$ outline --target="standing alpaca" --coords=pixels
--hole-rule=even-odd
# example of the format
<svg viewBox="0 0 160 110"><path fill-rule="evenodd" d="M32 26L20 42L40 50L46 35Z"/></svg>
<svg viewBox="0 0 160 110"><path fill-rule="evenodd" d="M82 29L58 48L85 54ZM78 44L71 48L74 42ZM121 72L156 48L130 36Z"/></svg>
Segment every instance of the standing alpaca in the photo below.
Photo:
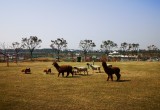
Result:
<svg viewBox="0 0 160 110"><path fill-rule="evenodd" d="M78 73L81 73L83 71L85 75L85 71L86 72L88 76L88 71L86 67L74 67L74 69L76 69Z"/></svg>
<svg viewBox="0 0 160 110"><path fill-rule="evenodd" d="M98 70L100 74L100 71L101 73L100 66L96 65L94 65L87 63L88 67L90 66L92 69L94 73L94 70Z"/></svg>
<svg viewBox="0 0 160 110"><path fill-rule="evenodd" d="M58 76L58 78L61 72L63 77L64 77L64 72L67 72L67 75L66 76L67 78L70 72L72 74L72 78L73 76L72 66L68 65L63 65L59 66L57 62L53 62L52 66L53 64L54 66L57 70L59 72Z"/></svg>
<svg viewBox="0 0 160 110"><path fill-rule="evenodd" d="M108 81L110 77L113 82L113 75L114 73L117 77L117 80L118 82L121 76L120 72L120 68L116 67L108 67L106 63L107 62L102 62L102 67L103 65L104 70L108 75L107 81Z"/></svg>

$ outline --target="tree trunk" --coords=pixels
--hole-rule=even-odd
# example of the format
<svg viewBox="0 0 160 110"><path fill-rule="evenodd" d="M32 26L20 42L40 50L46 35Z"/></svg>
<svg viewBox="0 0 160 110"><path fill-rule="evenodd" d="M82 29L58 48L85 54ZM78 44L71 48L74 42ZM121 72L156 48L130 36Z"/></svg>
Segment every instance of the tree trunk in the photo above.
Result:
<svg viewBox="0 0 160 110"><path fill-rule="evenodd" d="M7 57L7 61L6 59L7 63L7 67L9 67L9 56L5 56Z"/></svg>
<svg viewBox="0 0 160 110"><path fill-rule="evenodd" d="M30 51L30 56L32 62L33 55L33 51Z"/></svg>
<svg viewBox="0 0 160 110"><path fill-rule="evenodd" d="M60 60L59 55L60 51L58 49L57 55L58 53L58 63Z"/></svg>
<svg viewBox="0 0 160 110"><path fill-rule="evenodd" d="M17 52L15 57L16 57L15 61L16 59L16 65L18 61L18 54Z"/></svg>
<svg viewBox="0 0 160 110"><path fill-rule="evenodd" d="M84 55L84 59L86 63L86 57L87 55L85 51Z"/></svg>

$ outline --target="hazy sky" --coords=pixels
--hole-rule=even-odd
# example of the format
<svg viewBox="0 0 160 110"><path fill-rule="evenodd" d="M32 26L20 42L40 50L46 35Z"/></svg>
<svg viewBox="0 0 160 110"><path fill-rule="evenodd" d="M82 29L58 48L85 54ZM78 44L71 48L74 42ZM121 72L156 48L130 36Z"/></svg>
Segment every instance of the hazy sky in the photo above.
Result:
<svg viewBox="0 0 160 110"><path fill-rule="evenodd" d="M51 40L55 40L58 38L63 38L68 41L68 49L79 49L79 44L80 40L88 39L93 41L96 45L96 49L100 49L100 44L102 44L102 41L111 40L116 43L117 43L119 47L121 43L125 42L130 43L139 43L141 49L147 48L147 46L154 44L160 49L160 0L0 0L0 43L4 42L11 45L12 42L21 42L22 38L32 36L36 36L42 40L41 48L50 48Z"/></svg>

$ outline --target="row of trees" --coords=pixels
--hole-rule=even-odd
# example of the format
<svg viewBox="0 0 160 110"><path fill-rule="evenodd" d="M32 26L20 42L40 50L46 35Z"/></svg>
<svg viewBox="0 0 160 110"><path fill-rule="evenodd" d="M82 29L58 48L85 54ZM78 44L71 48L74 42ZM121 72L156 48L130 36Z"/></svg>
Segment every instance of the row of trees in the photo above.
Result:
<svg viewBox="0 0 160 110"><path fill-rule="evenodd" d="M30 53L30 57L32 61L32 59L34 50L37 48L39 48L41 43L43 41L36 36L31 36L28 38L22 38L21 44L17 42L13 42L11 47L15 50L16 61L17 63L18 54L23 48L26 49L28 49ZM61 38L57 38L56 40L51 40L51 44L50 46L53 50L53 51L57 52L58 59L59 61L59 55L61 50L67 48L67 41L65 39ZM96 44L91 40L87 40L81 40L79 44L79 46L82 50L85 57L86 60L87 53L95 47L96 47ZM107 54L113 50L114 48L118 48L118 45L112 41L110 40L106 40L108 41L102 41L102 44L100 45L101 51L106 53ZM131 51L138 52L139 48L139 44L132 43L132 44L124 42L123 44L122 42L120 48L123 53L125 53L127 51ZM0 54L3 54L5 58L7 55L5 44L1 44ZM154 45L150 45L149 47L148 45L148 50L158 50L158 48Z"/></svg>

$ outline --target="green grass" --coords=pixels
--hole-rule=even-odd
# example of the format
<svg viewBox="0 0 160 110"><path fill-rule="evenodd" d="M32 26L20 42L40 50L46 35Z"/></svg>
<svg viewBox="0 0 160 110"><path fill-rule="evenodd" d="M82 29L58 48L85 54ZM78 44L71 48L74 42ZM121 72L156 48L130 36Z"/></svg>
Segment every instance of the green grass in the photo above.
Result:
<svg viewBox="0 0 160 110"><path fill-rule="evenodd" d="M63 78L62 76L58 77L58 74L56 70L52 65L52 62L24 62L17 65L11 62L10 67L6 67L6 63L0 63L0 110L115 110L119 109L128 110L137 110L160 109L160 62L110 62L113 66L117 66L121 68L121 81L115 82L116 78L114 74L114 81L106 81L107 76L104 71L101 67L102 73L93 73L91 69L89 69L89 75L76 75L73 77ZM69 64L73 66L86 66L86 63L80 62L60 62L59 65L65 64ZM31 74L24 74L20 71L26 67L31 67ZM46 74L42 71L46 68L52 68L52 74ZM101 62L95 62L96 65L101 65Z"/></svg>

